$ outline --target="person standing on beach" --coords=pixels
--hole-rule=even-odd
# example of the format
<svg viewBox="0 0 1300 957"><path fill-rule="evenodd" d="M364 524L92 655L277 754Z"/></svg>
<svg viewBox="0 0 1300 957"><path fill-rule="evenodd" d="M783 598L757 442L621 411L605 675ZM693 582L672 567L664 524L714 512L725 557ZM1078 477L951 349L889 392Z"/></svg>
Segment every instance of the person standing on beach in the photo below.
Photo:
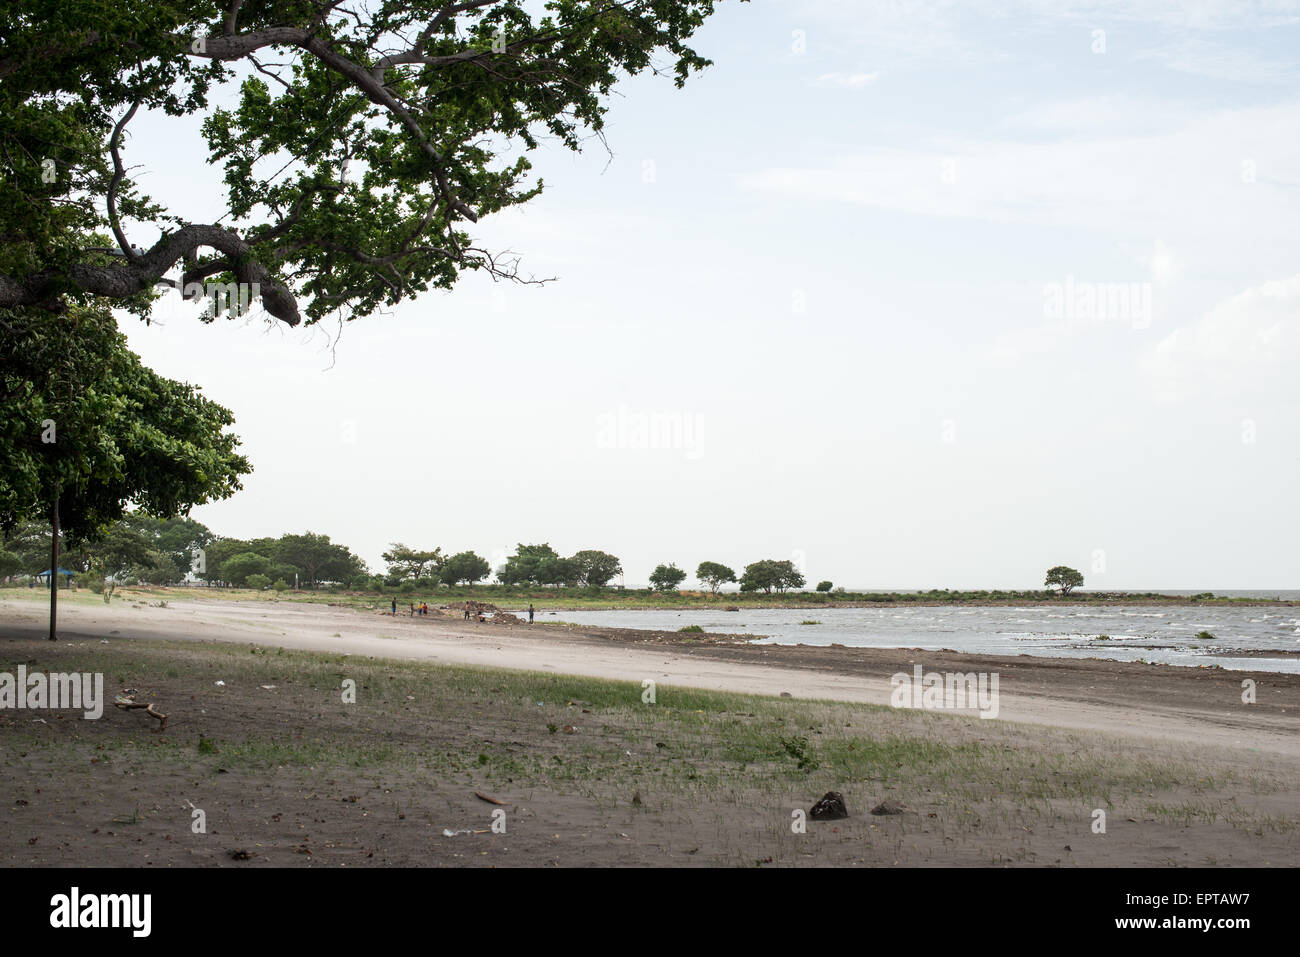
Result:
<svg viewBox="0 0 1300 957"><path fill-rule="evenodd" d="M534 620L534 606L530 603L528 610L529 623L532 624Z"/></svg>
<svg viewBox="0 0 1300 957"><path fill-rule="evenodd" d="M395 596L391 597L391 613L395 618L397 608Z"/></svg>

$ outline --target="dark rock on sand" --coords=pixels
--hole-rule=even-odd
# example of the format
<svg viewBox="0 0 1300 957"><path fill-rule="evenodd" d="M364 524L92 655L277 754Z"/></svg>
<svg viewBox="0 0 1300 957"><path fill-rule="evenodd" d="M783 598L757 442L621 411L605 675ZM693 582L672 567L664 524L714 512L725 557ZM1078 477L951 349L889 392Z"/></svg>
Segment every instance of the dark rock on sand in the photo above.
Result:
<svg viewBox="0 0 1300 957"><path fill-rule="evenodd" d="M809 813L810 818L817 820L828 820L845 818L849 816L843 796L838 792L831 791L826 793L821 799L814 804Z"/></svg>

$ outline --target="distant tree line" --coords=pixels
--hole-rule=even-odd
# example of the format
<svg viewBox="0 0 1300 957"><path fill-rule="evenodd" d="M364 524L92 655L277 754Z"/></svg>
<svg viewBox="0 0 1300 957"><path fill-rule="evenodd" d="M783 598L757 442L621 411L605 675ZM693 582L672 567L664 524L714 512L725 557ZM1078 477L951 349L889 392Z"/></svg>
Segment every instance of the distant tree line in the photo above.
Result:
<svg viewBox="0 0 1300 957"><path fill-rule="evenodd" d="M441 548L417 549L396 541L381 555L387 566L385 574L373 574L362 559L344 545L332 542L329 536L308 531L253 539L219 537L203 524L186 516L158 519L137 510L108 526L107 532L67 547L60 555L60 566L78 574L93 589L103 582L110 591L117 583L173 584L195 578L214 586L285 589L293 586L315 588L323 583L357 589L413 591L423 586L474 586L494 576L501 585L565 588L605 587L624 572L619 558L607 552L588 548L565 558L548 544L521 544L494 573L489 561L470 550L444 556ZM764 559L746 565L739 575L728 565L712 561L699 562L694 577L715 596L725 584L738 584L740 592L772 594L804 589L807 580L791 560ZM19 522L8 535L0 539L0 579L43 572L49 567L49 526L38 519ZM688 573L673 563L660 563L648 576L652 590L663 592L679 591ZM1057 565L1047 572L1045 585L1056 588L1063 597L1084 584L1083 576L1075 569ZM935 589L901 598L964 594ZM816 592L829 593L834 588L830 580L817 583Z"/></svg>
<svg viewBox="0 0 1300 957"><path fill-rule="evenodd" d="M329 536L310 532L247 540L219 537L203 524L187 517L160 519L134 511L107 527L106 531L68 547L60 556L60 566L81 575L92 587L107 581L109 589L120 583L174 584L192 576L214 585L241 587L291 587L295 582L312 588L321 582L356 583L369 581L365 563L345 546L331 542ZM41 573L49 567L49 527L40 521L20 522L0 544L0 577Z"/></svg>
<svg viewBox="0 0 1300 957"><path fill-rule="evenodd" d="M108 527L106 532L63 551L60 564L90 583L162 585L197 579L214 586L256 588L316 587L324 582L353 588L410 590L424 586L473 586L494 576L502 586L605 587L624 573L618 556L591 548L563 557L548 543L519 545L495 572L486 559L470 550L446 556L440 547L424 549L393 541L381 556L388 566L383 574L372 573L363 560L344 545L330 541L330 536L309 531L249 539L218 536L202 523L187 517L160 519L134 511ZM695 578L714 595L726 584L738 584L742 592L780 593L805 587L805 579L790 560L766 560L748 564L740 575L722 563L707 561L698 564ZM41 521L21 522L0 544L0 578L42 572L48 567L49 529ZM660 564L648 576L652 589L663 592L679 590L688 574L675 564ZM817 589L829 592L830 582L822 582Z"/></svg>

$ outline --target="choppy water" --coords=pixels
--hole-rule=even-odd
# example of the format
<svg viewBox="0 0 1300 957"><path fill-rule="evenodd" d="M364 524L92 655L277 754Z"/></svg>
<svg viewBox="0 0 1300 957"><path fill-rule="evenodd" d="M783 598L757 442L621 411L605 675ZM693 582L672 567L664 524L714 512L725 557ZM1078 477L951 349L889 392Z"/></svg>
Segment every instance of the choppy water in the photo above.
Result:
<svg viewBox="0 0 1300 957"><path fill-rule="evenodd" d="M942 606L882 608L796 609L743 609L739 612L684 610L567 610L554 613L557 619L589 625L671 631L697 624L707 631L768 636L760 641L782 644L828 645L834 643L856 647L946 649L971 653L1138 660L1188 666L1215 665L1227 669L1300 673L1300 657L1241 656L1240 651L1300 652L1300 608L1208 606L1126 606L1119 608L1054 604L1050 606ZM1194 638L1202 630L1215 635L1213 641ZM809 619L820 621L816 626L799 624Z"/></svg>

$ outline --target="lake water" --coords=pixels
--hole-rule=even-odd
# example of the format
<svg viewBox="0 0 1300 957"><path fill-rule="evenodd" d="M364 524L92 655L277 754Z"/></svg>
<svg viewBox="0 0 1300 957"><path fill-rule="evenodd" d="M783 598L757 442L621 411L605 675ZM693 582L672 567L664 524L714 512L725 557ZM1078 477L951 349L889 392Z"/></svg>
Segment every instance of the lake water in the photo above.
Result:
<svg viewBox="0 0 1300 957"><path fill-rule="evenodd" d="M853 647L945 649L971 653L1135 660L1190 666L1215 665L1227 669L1300 673L1300 657L1241 656L1240 651L1300 652L1300 608L1208 606L1125 606L1121 608L1054 604L1050 606L943 606L879 608L701 610L569 610L539 613L542 622L552 617L577 624L670 631L694 624L712 632L765 636L755 641L783 644L829 645L835 643ZM1202 630L1215 635L1213 641L1194 638ZM817 620L817 625L800 624L806 620Z"/></svg>

